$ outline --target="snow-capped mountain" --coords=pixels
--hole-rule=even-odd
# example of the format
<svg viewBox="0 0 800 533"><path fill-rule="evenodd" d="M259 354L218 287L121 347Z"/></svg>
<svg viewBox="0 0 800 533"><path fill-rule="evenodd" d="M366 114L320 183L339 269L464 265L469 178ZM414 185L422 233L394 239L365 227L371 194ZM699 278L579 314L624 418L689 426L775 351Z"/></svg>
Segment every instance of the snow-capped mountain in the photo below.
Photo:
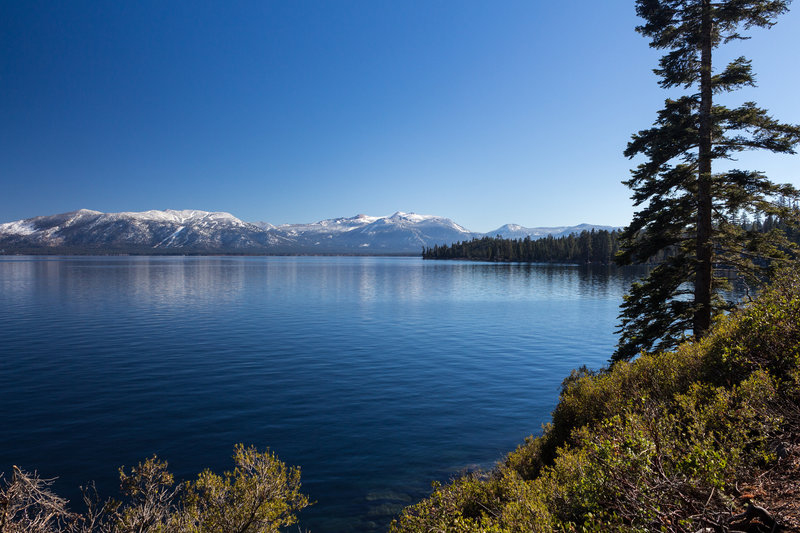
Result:
<svg viewBox="0 0 800 533"><path fill-rule="evenodd" d="M308 224L288 224L277 226L264 222L252 223L244 222L228 213L185 210L107 213L83 209L78 211L0 224L0 251L10 252L141 253L210 252L285 253L419 253L423 247L469 239L477 235L443 217L402 213L384 217L361 215L349 218L330 219Z"/></svg>
<svg viewBox="0 0 800 533"><path fill-rule="evenodd" d="M252 224L263 230L268 230L276 228L274 225L267 222L260 221L252 222Z"/></svg>
<svg viewBox="0 0 800 533"><path fill-rule="evenodd" d="M265 222L247 223L228 213L193 210L175 210L111 213L83 209L73 212L33 218L0 224L0 253L233 253L326 254L419 254L422 248L468 240L478 237L499 235L508 238L560 236L592 229L615 229L607 226L581 225L531 229L510 223L486 234L472 232L444 217L397 212L389 216L370 216L362 214L351 217L328 219L306 224L284 224L276 226Z"/></svg>
<svg viewBox="0 0 800 533"><path fill-rule="evenodd" d="M320 236L326 237L329 235L335 235L361 228L378 220L384 217L367 216L363 214L359 214L353 217L343 218L327 219L312 223L302 224L284 224L271 227L278 232L291 237L300 238L307 238L314 240Z"/></svg>
<svg viewBox="0 0 800 533"><path fill-rule="evenodd" d="M380 218L369 224L347 234L348 240L354 244L358 243L359 247L369 247L373 249L379 249L385 247L388 242L402 243L410 249L420 250L422 247L440 243L449 243L471 239L478 235L446 218L428 215L419 215L412 213L395 212L392 216Z"/></svg>
<svg viewBox="0 0 800 533"><path fill-rule="evenodd" d="M37 217L0 225L0 249L33 249L50 248L70 250L114 252L175 250L208 251L278 246L286 243L280 236L271 234L254 225L242 221L228 213L191 210L176 210L110 213L82 209L77 211L57 215Z"/></svg>
<svg viewBox="0 0 800 533"><path fill-rule="evenodd" d="M423 247L471 239L478 235L443 217L397 212L390 216L377 217L360 214L354 217L329 219L310 224L288 224L275 227L272 231L279 235L295 240L298 246L322 252L334 250L365 253L418 253Z"/></svg>
<svg viewBox="0 0 800 533"><path fill-rule="evenodd" d="M493 237L498 235L504 238L511 239L523 239L528 236L533 240L546 237L550 235L556 238L568 235L574 233L579 233L583 231L600 230L605 230L610 231L620 229L616 227L596 225L583 223L578 225L572 226L543 227L529 228L514 224L506 224L495 230L487 233L485 235Z"/></svg>

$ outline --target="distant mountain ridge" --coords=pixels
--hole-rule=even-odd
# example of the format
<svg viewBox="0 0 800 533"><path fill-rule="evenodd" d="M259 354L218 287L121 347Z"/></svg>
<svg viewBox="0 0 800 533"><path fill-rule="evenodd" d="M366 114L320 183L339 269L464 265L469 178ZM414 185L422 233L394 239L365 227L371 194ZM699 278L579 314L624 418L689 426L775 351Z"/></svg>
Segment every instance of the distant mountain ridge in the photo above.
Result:
<svg viewBox="0 0 800 533"><path fill-rule="evenodd" d="M193 210L174 210L109 213L82 209L73 212L37 217L0 224L0 252L7 253L251 253L278 254L419 254L423 247L453 243L487 235L513 238L559 236L591 229L614 229L608 226L581 225L546 228L527 228L509 223L487 234L470 231L445 217L398 212L388 216L359 215L325 220L307 224L284 224L276 226L266 222L245 222L228 213Z"/></svg>
<svg viewBox="0 0 800 533"><path fill-rule="evenodd" d="M583 231L600 230L613 231L621 228L610 226L594 225L583 223L575 226L566 226L527 228L516 224L507 224L502 226L496 230L485 234L492 237L497 236L508 239L523 239L526 237L533 239L543 238L551 235L556 238L568 235L574 233L579 233Z"/></svg>
<svg viewBox="0 0 800 533"><path fill-rule="evenodd" d="M82 209L74 212L32 218L0 225L0 249L11 250L20 249L64 249L82 251L133 252L175 250L213 250L273 247L285 244L279 236L271 234L254 225L246 223L227 213L215 213L193 210L176 210L110 213Z"/></svg>

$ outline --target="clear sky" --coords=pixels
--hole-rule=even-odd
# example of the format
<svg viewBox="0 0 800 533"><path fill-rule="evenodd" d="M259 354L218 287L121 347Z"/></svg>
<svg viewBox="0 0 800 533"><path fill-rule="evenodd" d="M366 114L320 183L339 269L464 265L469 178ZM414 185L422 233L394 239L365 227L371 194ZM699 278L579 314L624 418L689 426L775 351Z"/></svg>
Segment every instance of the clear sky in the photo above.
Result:
<svg viewBox="0 0 800 533"><path fill-rule="evenodd" d="M634 164L621 155L632 133L651 125L666 96L651 71L660 55L633 29L637 24L633 0L446 0L70 1L0 0L0 222L85 208L108 212L172 208L228 211L246 221L305 222L360 213L385 216L397 210L448 217L474 231L490 231L505 223L539 226L591 223L625 226L634 211L622 181ZM800 48L800 3L772 29L755 31L752 39L723 53L751 57L760 87L736 93L730 103L754 100L785 122L800 123ZM800 185L800 157L743 157L741 167L766 170L773 180Z"/></svg>

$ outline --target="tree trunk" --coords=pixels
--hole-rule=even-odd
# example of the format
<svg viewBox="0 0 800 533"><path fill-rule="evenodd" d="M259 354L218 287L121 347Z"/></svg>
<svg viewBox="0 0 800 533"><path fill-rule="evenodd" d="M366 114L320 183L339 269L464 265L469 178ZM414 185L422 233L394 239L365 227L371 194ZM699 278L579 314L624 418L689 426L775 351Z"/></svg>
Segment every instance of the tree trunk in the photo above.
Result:
<svg viewBox="0 0 800 533"><path fill-rule="evenodd" d="M712 33L711 0L702 0L701 45L701 63L699 129L699 147L697 201L696 271L694 297L695 309L693 319L693 334L696 339L702 338L709 331L711 318L712 254L712 245L711 236L712 232L711 151L712 147L711 126L712 93L711 78Z"/></svg>

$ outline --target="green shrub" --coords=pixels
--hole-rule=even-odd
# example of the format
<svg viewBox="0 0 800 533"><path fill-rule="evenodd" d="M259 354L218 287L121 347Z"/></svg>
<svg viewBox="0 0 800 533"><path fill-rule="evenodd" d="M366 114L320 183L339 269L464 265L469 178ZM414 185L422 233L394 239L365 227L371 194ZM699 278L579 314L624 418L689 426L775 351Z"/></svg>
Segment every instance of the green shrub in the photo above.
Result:
<svg viewBox="0 0 800 533"><path fill-rule="evenodd" d="M68 512L67 501L50 492L50 482L15 469L11 480L5 483L0 477L0 533L273 533L296 522L296 512L309 505L308 497L300 493L300 473L297 468L287 467L271 451L260 452L253 447L237 445L234 452L235 470L219 475L206 470L193 482L176 484L173 476L167 469L167 463L152 457L127 470L120 468L120 485L123 501L100 501L96 494L86 494L87 511L84 515Z"/></svg>
<svg viewBox="0 0 800 533"><path fill-rule="evenodd" d="M800 275L794 270L785 273L751 305L718 321L712 334L700 343L687 343L668 353L642 354L637 360L594 373L584 368L573 372L563 383L559 403L540 437L530 437L489 474L456 479L446 486L438 486L429 498L407 509L392 525L392 531L628 531L695 531L730 514L733 498L730 489L775 461L769 446L788 425L785 413L795 413L800 395Z"/></svg>

